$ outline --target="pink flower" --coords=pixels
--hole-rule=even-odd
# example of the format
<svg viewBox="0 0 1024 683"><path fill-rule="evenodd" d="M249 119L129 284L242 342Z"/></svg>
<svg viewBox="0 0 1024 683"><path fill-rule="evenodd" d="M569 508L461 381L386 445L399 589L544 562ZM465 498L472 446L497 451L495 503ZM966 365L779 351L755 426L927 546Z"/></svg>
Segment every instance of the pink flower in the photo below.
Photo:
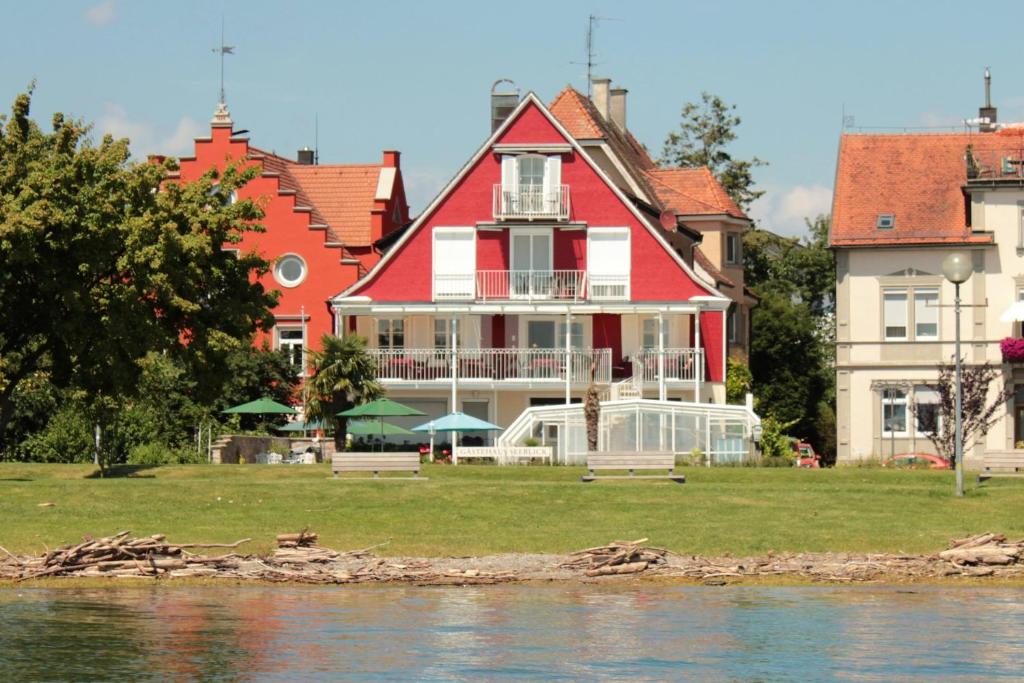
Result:
<svg viewBox="0 0 1024 683"><path fill-rule="evenodd" d="M1000 342L1000 346L1004 362L1020 362L1024 361L1024 339L1015 337L1007 337Z"/></svg>

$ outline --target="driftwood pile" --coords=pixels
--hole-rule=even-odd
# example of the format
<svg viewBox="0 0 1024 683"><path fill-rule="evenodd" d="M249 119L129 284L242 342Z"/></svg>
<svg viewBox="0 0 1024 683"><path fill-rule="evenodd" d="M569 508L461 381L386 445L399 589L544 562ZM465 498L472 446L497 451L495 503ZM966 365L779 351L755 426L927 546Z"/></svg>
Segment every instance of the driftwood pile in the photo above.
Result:
<svg viewBox="0 0 1024 683"><path fill-rule="evenodd" d="M610 544L578 551L571 554L570 559L560 564L561 568L582 569L585 576L591 577L613 575L633 574L642 572L653 566L665 563L668 550L644 547L640 544L647 542L647 537L633 541L614 541Z"/></svg>

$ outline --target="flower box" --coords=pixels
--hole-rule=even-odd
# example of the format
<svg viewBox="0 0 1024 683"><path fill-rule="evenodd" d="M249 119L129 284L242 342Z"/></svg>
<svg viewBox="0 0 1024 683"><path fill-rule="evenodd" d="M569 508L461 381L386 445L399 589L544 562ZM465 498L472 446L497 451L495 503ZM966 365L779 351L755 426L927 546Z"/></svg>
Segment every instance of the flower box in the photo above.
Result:
<svg viewBox="0 0 1024 683"><path fill-rule="evenodd" d="M1024 362L1024 339L1016 337L1006 337L1000 343L1000 347L1002 354L1003 361L1009 363Z"/></svg>

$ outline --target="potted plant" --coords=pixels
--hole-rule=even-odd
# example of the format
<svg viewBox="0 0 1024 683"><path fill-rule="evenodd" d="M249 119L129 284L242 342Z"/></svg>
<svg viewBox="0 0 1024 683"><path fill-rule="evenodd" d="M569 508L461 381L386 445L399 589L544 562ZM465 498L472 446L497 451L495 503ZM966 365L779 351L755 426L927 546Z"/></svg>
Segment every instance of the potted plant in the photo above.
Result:
<svg viewBox="0 0 1024 683"><path fill-rule="evenodd" d="M1003 362L1009 363L1024 362L1024 339L1016 337L1006 337L1000 343L1000 347L1002 354Z"/></svg>

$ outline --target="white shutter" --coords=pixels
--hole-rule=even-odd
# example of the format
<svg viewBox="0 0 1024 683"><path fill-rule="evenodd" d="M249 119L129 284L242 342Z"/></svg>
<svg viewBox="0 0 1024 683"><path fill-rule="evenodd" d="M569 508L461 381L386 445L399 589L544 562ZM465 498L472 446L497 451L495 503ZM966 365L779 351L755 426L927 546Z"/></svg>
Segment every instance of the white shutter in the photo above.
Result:
<svg viewBox="0 0 1024 683"><path fill-rule="evenodd" d="M561 168L561 158L558 154L546 158L544 181L545 211L551 213L559 213L560 202L561 180L560 170Z"/></svg>
<svg viewBox="0 0 1024 683"><path fill-rule="evenodd" d="M510 155L503 155L501 159L501 200L500 204L501 214L510 213L515 205L515 196L517 192L518 178L517 157Z"/></svg>
<svg viewBox="0 0 1024 683"><path fill-rule="evenodd" d="M475 232L473 228L435 228L433 249L434 300L462 300L473 299L475 294L476 260Z"/></svg>
<svg viewBox="0 0 1024 683"><path fill-rule="evenodd" d="M409 348L433 348L433 318L425 316L411 316L408 320L409 329L407 332L408 336L406 346Z"/></svg>
<svg viewBox="0 0 1024 683"><path fill-rule="evenodd" d="M367 340L368 346L373 347L377 347L377 331L375 318L368 316L357 316L356 335L363 337Z"/></svg>
<svg viewBox="0 0 1024 683"><path fill-rule="evenodd" d="M631 357L640 349L641 345L639 326L639 316L632 314L625 314L621 316L621 333L622 353L624 357Z"/></svg>
<svg viewBox="0 0 1024 683"><path fill-rule="evenodd" d="M628 228L591 228L588 232L588 242L587 265L591 297L599 299L629 299L630 261L630 245Z"/></svg>
<svg viewBox="0 0 1024 683"><path fill-rule="evenodd" d="M481 316L476 315L462 316L459 321L459 329L461 330L460 343L463 348L470 349L479 349L481 337Z"/></svg>

